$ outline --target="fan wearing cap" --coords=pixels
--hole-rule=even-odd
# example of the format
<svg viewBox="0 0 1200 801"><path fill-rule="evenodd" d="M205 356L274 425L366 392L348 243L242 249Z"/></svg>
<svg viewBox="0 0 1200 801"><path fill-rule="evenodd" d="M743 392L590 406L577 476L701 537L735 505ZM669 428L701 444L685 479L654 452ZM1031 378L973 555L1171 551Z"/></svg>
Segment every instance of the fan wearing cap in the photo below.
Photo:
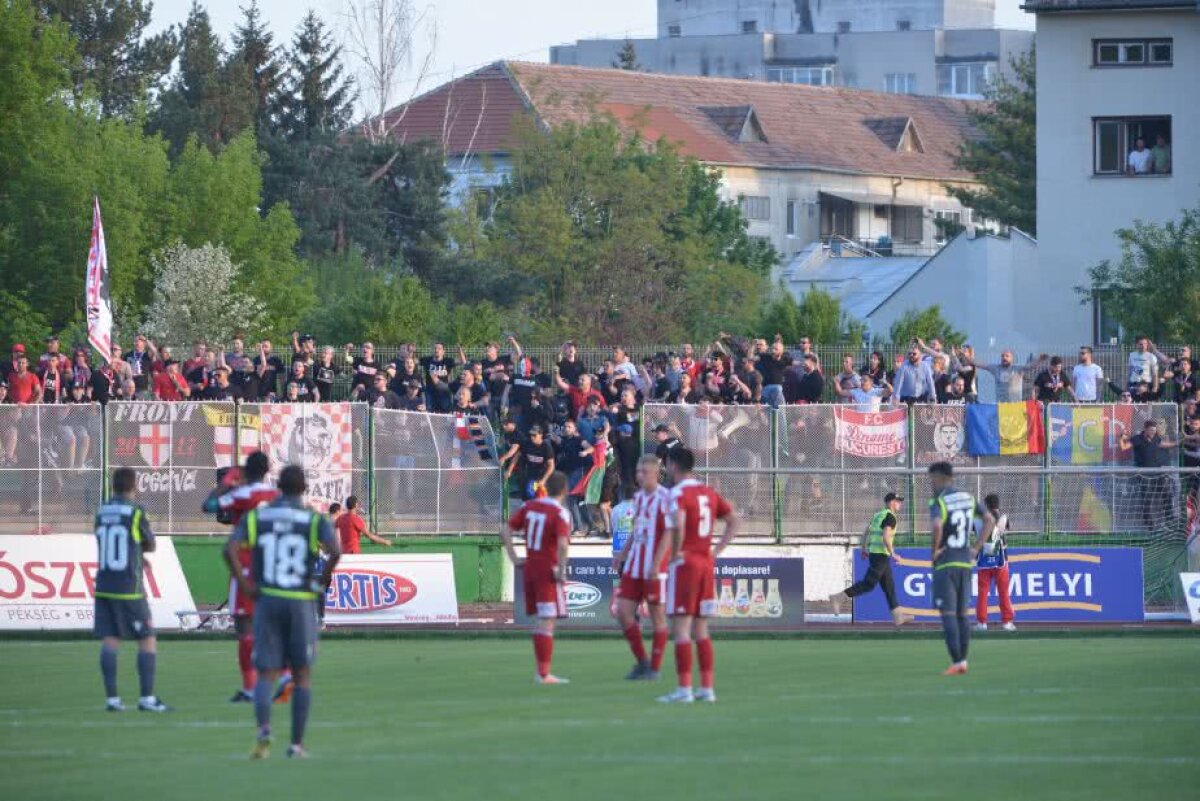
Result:
<svg viewBox="0 0 1200 801"><path fill-rule="evenodd" d="M867 572L861 580L831 598L836 613L840 613L841 603L870 591L879 585L884 593L895 625L900 626L912 619L902 613L896 596L891 564L896 558L893 540L904 498L896 493L890 492L884 496L884 507L873 516L863 535L860 552L869 559Z"/></svg>

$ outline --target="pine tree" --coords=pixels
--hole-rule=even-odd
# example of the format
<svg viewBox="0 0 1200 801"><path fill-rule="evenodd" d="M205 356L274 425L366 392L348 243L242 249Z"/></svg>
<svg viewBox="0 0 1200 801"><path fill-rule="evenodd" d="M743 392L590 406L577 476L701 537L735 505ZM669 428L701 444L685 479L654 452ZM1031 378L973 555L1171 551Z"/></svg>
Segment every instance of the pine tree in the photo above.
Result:
<svg viewBox="0 0 1200 801"><path fill-rule="evenodd" d="M633 40L626 38L621 49L612 63L613 68L629 71L643 71L643 66L637 60L637 55Z"/></svg>
<svg viewBox="0 0 1200 801"><path fill-rule="evenodd" d="M174 27L150 37L144 36L151 21L151 3L140 0L44 0L38 4L47 18L58 16L68 25L80 57L71 70L75 96L81 97L89 84L104 116L129 116L150 91L156 89L169 71L178 51L178 42Z"/></svg>
<svg viewBox="0 0 1200 801"><path fill-rule="evenodd" d="M317 15L311 9L299 25L287 57L288 69L278 111L283 135L290 140L307 139L338 132L344 129L352 120L355 95L353 80L344 74L340 47L334 45L332 35Z"/></svg>
<svg viewBox="0 0 1200 801"><path fill-rule="evenodd" d="M256 130L263 131L271 129L271 106L281 86L282 71L273 35L263 22L257 0L251 0L249 7L242 7L243 19L233 34L234 57L232 61L239 63L245 70L245 76L253 87L256 99Z"/></svg>
<svg viewBox="0 0 1200 801"><path fill-rule="evenodd" d="M988 104L973 108L967 113L981 135L963 142L956 160L956 166L975 174L982 188L947 187L950 194L979 215L1036 236L1036 72L1035 55L1032 51L1012 61L1016 79L999 78L987 93Z"/></svg>

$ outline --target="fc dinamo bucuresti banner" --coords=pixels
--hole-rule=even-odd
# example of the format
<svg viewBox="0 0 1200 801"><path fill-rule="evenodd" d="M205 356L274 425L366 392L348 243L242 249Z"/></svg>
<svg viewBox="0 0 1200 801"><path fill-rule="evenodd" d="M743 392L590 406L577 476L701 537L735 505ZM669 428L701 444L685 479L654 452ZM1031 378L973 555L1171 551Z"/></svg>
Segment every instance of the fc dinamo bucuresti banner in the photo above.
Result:
<svg viewBox="0 0 1200 801"><path fill-rule="evenodd" d="M138 501L145 506L155 529L164 533L211 530L214 518L200 511L206 496L214 488L216 469L242 463L250 453L261 448L272 460L272 481L283 464L294 463L304 466L308 485L307 499L324 511L332 501L342 502L352 492L353 436L352 404L243 404L237 408L233 403L133 401L107 404L111 466L135 469Z"/></svg>
<svg viewBox="0 0 1200 801"><path fill-rule="evenodd" d="M1144 620L1142 551L1138 548L1043 549L1032 548L1011 548L1009 552L1010 594L1017 620L1036 622L1140 622ZM892 563L898 599L903 612L922 620L936 620L939 614L932 604L932 571L929 550L922 548L901 548L896 550L900 561ZM893 622L882 591L876 589L854 598L854 621L859 622ZM867 559L857 550L854 557L855 578L860 578L866 571ZM994 584L988 607L993 619L1000 613ZM973 615L977 594L977 571L973 571L971 609Z"/></svg>
<svg viewBox="0 0 1200 801"><path fill-rule="evenodd" d="M804 560L799 557L745 557L738 555L717 559L714 573L719 611L713 621L720 626L755 628L795 627L804 623ZM581 557L569 559L565 592L569 618L561 622L571 627L611 627L616 625L614 614L615 594L621 576L612 568L612 558ZM517 569L514 586L515 612L514 619L517 624L531 624L534 619L526 614L521 571Z"/></svg>

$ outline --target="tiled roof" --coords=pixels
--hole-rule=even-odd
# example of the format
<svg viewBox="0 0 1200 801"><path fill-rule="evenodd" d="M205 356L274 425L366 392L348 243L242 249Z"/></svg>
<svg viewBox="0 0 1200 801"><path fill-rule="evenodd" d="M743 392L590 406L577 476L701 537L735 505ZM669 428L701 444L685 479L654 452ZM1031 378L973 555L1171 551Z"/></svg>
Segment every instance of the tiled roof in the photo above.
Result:
<svg viewBox="0 0 1200 801"><path fill-rule="evenodd" d="M652 142L662 137L677 144L681 151L707 163L778 168L812 168L872 175L895 175L951 180L973 180L953 164L960 143L973 132L967 116L971 102L940 97L888 94L863 90L670 75L518 62L499 62L435 90L388 114L397 138L429 137L441 142L449 154L506 152L514 114L530 108L542 123L586 122L595 112L611 114L625 130L638 130ZM923 152L899 152L864 123L881 119L911 119L920 136ZM742 140L728 132L734 115L748 108L766 135L766 141Z"/></svg>
<svg viewBox="0 0 1200 801"><path fill-rule="evenodd" d="M877 136L885 145L894 150L898 147L909 122L909 117L887 117L885 118L871 118L863 120L863 124Z"/></svg>

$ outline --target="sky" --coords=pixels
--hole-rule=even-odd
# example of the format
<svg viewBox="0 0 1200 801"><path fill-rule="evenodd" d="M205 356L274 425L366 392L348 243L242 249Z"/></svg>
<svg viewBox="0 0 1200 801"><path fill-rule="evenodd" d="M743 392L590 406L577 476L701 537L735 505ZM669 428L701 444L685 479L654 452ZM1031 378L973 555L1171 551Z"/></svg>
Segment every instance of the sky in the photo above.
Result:
<svg viewBox="0 0 1200 801"><path fill-rule="evenodd" d="M436 44L429 72L419 87L410 79L397 95L402 100L498 59L548 61L550 46L590 38L653 37L656 30L656 0L605 0L597 3L574 0L428 0L426 19L436 24ZM311 7L331 26L340 28L344 0L258 0L279 44L289 42L298 23ZM215 29L226 42L242 14L238 8L249 0L208 0L202 3L208 10ZM154 0L154 27L159 28L184 21L193 0ZM1021 0L996 0L998 26L1033 29L1033 16L1020 11ZM429 51L427 36L422 36L418 48L419 60Z"/></svg>

